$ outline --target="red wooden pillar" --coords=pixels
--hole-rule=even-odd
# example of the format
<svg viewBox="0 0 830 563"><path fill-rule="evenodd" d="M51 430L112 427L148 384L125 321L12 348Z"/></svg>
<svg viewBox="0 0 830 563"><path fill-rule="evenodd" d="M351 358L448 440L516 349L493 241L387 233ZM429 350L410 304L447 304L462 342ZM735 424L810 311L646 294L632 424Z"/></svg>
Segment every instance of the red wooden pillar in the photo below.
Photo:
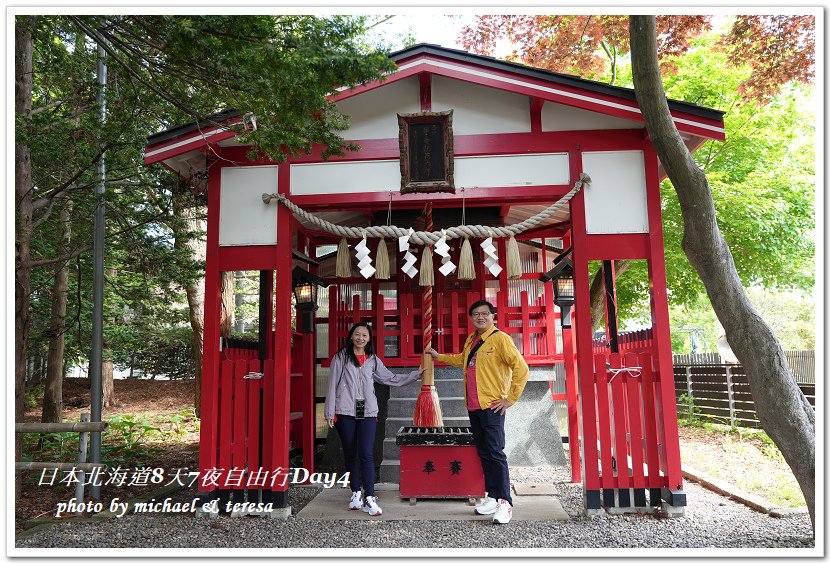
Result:
<svg viewBox="0 0 830 563"><path fill-rule="evenodd" d="M552 283L544 283L544 308L546 351L547 355L554 355L561 352L557 348L556 340L557 326L557 315L554 308L554 296Z"/></svg>
<svg viewBox="0 0 830 563"><path fill-rule="evenodd" d="M208 202L204 312L204 321L200 415L202 423L200 432L199 469L201 475L217 466L218 412L219 343L220 331L221 289L221 275L218 256L219 246L219 221L221 178L221 165L217 164L208 179ZM201 493L213 490L214 486L204 487L200 478L198 489Z"/></svg>
<svg viewBox="0 0 830 563"><path fill-rule="evenodd" d="M315 386L316 376L316 345L317 339L316 324L312 315L312 325L304 340L304 350L303 357L305 363L303 367L304 406L303 411L303 439L304 461L305 467L310 473L314 472L314 460L316 433L316 390ZM311 240L307 239L306 254L312 257L316 257L316 244ZM316 267L313 267L315 274L319 274Z"/></svg>
<svg viewBox="0 0 830 563"><path fill-rule="evenodd" d="M338 283L332 283L329 287L329 317L328 328L329 332L328 353L328 358L332 358L338 350L338 340L337 336L339 324L339 313L340 309L339 304Z"/></svg>
<svg viewBox="0 0 830 563"><path fill-rule="evenodd" d="M302 418L297 422L301 425L301 445L303 452L303 465L311 474L314 470L315 426L314 353L314 334L308 330L313 330L313 321L311 327L301 326L302 336L295 345L301 345L301 364L300 368L302 375L299 381L293 383L302 386L300 394ZM301 314L303 324L307 321L308 317Z"/></svg>
<svg viewBox="0 0 830 563"><path fill-rule="evenodd" d="M569 447L571 467L571 482L576 483L581 482L580 428L579 407L579 396L577 388L577 364L575 352L575 315L572 308L571 315L570 328L562 327L562 349L566 388L568 429L569 429ZM571 247L571 235L569 231L563 238L563 250ZM553 311L552 296L549 310ZM553 291L551 286L549 293Z"/></svg>
<svg viewBox="0 0 830 563"><path fill-rule="evenodd" d="M522 353L526 356L530 355L532 350L531 345L531 334L529 330L530 326L529 305L528 295L526 291L521 291L520 296L521 331Z"/></svg>
<svg viewBox="0 0 830 563"><path fill-rule="evenodd" d="M374 343L375 353L383 362L385 359L385 325L384 320L385 316L384 303L384 298L379 291L373 293L374 301L374 312L375 314L373 335L374 333Z"/></svg>
<svg viewBox="0 0 830 563"><path fill-rule="evenodd" d="M588 245L586 227L584 192L580 191L570 202L572 249L572 258L574 273L575 301L573 313L577 363L576 369L579 394L581 437L581 452L583 471L584 508L592 510L601 508L597 442L597 415L595 403L585 397L594 397L594 361L592 347L592 328L590 314L590 280L588 264ZM582 170L582 154L580 149L570 149L569 154L570 180L574 184Z"/></svg>
<svg viewBox="0 0 830 563"><path fill-rule="evenodd" d="M662 225L657 156L651 144L647 141L644 148L644 160L646 175L646 187L649 228L648 244L650 257L648 263L651 308L652 320L653 356L656 360L654 377L657 382L661 408L659 412L662 420L658 422L658 431L663 432L659 437L664 447L666 465L664 469L667 478L668 490L663 493L664 500L674 506L685 506L686 502L681 471L677 416L667 296L667 286Z"/></svg>
<svg viewBox="0 0 830 563"><path fill-rule="evenodd" d="M581 482L580 453L580 437L578 407L578 399L574 347L574 332L572 328L563 328L562 332L564 361L566 384L567 409L569 436L569 447L571 467L571 482L576 483Z"/></svg>
<svg viewBox="0 0 830 563"><path fill-rule="evenodd" d="M282 475L287 473L289 464L289 447L291 332L291 311L292 219L290 211L284 205L277 205L276 281L275 298L275 324L273 386L273 394L270 405L266 405L266 409L270 409L272 416L270 423L272 445L269 468L273 476L277 472ZM270 482L271 500L275 507L282 508L287 507L287 480L279 478ZM278 175L279 193L287 193L290 180L290 167L286 164L280 164Z"/></svg>
<svg viewBox="0 0 830 563"><path fill-rule="evenodd" d="M297 439L296 425L299 424L299 444L303 453L303 465L310 473L314 471L315 428L315 391L314 387L315 377L314 347L315 339L313 314L307 314L296 313L296 325L299 338L295 338L293 346L300 348L296 351L297 365L292 366L292 370L301 374L299 378L290 379L290 385L298 387L296 395L298 403L293 408L298 409L301 414L300 418L294 422L295 430L289 433ZM298 230L296 237L298 251L308 256L315 255L311 250L312 245L304 232ZM292 227L297 228L297 222L292 218Z"/></svg>

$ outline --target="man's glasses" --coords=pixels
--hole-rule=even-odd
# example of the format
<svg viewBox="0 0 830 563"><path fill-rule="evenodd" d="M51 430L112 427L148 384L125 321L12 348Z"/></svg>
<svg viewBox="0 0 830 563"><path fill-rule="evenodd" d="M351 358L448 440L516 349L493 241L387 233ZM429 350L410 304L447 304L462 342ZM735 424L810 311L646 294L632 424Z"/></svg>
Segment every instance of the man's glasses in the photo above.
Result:
<svg viewBox="0 0 830 563"><path fill-rule="evenodd" d="M485 317L486 317L492 314L488 311L483 311L485 312L473 312L471 315L472 318Z"/></svg>

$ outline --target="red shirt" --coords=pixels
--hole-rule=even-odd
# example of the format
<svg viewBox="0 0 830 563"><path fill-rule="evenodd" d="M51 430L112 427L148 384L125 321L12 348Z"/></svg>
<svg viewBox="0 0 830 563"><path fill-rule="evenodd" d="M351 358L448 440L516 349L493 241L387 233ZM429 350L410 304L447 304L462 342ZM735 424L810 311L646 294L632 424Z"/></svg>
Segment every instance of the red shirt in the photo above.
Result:
<svg viewBox="0 0 830 563"><path fill-rule="evenodd" d="M466 398L466 405L468 411L480 410L482 408L479 402L478 396L475 359L474 357L471 365L467 367L465 376ZM481 339L480 337L471 345L475 347Z"/></svg>

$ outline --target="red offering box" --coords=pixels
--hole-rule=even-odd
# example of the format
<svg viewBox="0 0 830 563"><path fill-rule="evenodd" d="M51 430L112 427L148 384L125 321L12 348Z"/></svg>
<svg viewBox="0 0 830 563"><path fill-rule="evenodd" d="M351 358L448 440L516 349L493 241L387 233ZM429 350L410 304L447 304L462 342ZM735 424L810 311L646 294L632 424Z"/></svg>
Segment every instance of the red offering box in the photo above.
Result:
<svg viewBox="0 0 830 563"><path fill-rule="evenodd" d="M401 427L395 441L400 447L400 496L406 498L462 498L483 497L485 493L482 467L468 427L440 427L436 428L416 427Z"/></svg>

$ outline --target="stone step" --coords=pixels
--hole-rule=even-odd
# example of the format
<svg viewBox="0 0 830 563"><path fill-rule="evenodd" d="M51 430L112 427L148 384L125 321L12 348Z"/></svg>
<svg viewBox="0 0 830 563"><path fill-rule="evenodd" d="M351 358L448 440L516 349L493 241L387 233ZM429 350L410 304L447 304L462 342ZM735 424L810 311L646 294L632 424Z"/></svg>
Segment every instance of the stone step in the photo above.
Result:
<svg viewBox="0 0 830 563"><path fill-rule="evenodd" d="M396 437L388 437L383 440L383 460L400 460L400 446L396 444Z"/></svg>
<svg viewBox="0 0 830 563"><path fill-rule="evenodd" d="M464 392L464 383L463 379L458 378L448 379L436 380L435 385L439 398L443 396L463 396ZM416 382L408 385L397 387L390 387L390 398L404 398L409 397L413 398L417 397L421 390L420 382Z"/></svg>
<svg viewBox="0 0 830 563"><path fill-rule="evenodd" d="M400 484L400 460L386 460L385 458L380 467L380 477L379 482L384 483L391 483Z"/></svg>
<svg viewBox="0 0 830 563"><path fill-rule="evenodd" d="M388 402L388 417L412 417L414 414L417 398L391 398ZM453 416L451 417L465 416L467 412L464 396L452 397L439 396L439 403L443 416Z"/></svg>

